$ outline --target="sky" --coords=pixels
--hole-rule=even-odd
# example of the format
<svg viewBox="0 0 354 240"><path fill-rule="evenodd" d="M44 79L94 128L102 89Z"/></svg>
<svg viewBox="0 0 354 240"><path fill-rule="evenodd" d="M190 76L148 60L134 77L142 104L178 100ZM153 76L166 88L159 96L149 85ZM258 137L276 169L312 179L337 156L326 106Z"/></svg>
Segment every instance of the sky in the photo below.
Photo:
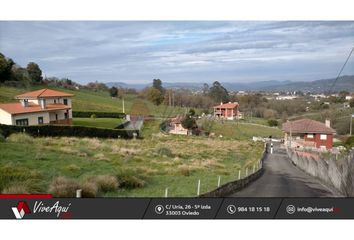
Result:
<svg viewBox="0 0 354 240"><path fill-rule="evenodd" d="M26 66L28 62L35 62L39 64L45 76L71 79L82 84L94 81L104 82L149 83L155 78L159 78L164 82L242 82L246 83L260 81L276 80L307 81L336 77L351 50L354 46L354 22L308 21L274 21L152 21L106 21L0 21L0 52L22 66ZM347 75L354 74L354 53L342 74Z"/></svg>

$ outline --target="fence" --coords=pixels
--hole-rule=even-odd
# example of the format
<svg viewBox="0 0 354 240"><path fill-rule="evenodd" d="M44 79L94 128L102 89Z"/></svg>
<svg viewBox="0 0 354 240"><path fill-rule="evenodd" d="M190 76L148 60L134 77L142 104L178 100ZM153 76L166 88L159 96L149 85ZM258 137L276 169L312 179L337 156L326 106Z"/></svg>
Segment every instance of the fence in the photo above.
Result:
<svg viewBox="0 0 354 240"><path fill-rule="evenodd" d="M228 196L233 193L245 187L250 183L254 181L260 177L263 173L264 169L263 168L263 163L268 151L268 144L265 144L263 153L261 158L259 162L250 167L246 167L245 169L241 169L235 172L235 176L236 180L234 181L228 182L222 185L221 184L221 176L218 176L214 181L218 184L216 189L206 193L200 194L201 188L203 183L199 178L196 184L196 196L203 197L221 197ZM169 188L166 188L164 192L164 197L168 197L169 192Z"/></svg>
<svg viewBox="0 0 354 240"><path fill-rule="evenodd" d="M301 153L294 150L288 149L287 152L289 157L294 164L302 170L311 175L317 178L327 186L345 196L350 197L354 197L354 151L351 151L347 156L340 160L336 160L334 155L326 159L322 158L324 157L315 158L310 155L306 155Z"/></svg>

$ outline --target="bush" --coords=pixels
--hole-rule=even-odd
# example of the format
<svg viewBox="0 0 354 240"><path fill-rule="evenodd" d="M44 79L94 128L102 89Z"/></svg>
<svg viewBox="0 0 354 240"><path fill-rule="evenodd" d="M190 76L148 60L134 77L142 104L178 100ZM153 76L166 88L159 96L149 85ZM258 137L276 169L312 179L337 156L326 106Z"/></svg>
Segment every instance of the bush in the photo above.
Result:
<svg viewBox="0 0 354 240"><path fill-rule="evenodd" d="M88 197L86 198L96 197L98 192L98 187L96 183L94 182L85 181L85 182L81 184L82 193L82 197Z"/></svg>
<svg viewBox="0 0 354 240"><path fill-rule="evenodd" d="M71 164L67 166L66 165L65 170L67 170L71 172L76 172L82 169L78 166L74 164Z"/></svg>
<svg viewBox="0 0 354 240"><path fill-rule="evenodd" d="M145 183L145 181L137 177L133 176L125 175L126 176L122 175L124 176L118 176L117 179L118 177L119 186L122 188L126 188L131 189L136 188L140 188L144 187Z"/></svg>
<svg viewBox="0 0 354 240"><path fill-rule="evenodd" d="M95 180L97 185L102 192L107 192L117 190L117 189L119 186L119 184L117 179L115 176L103 175L99 175L101 176L97 176Z"/></svg>
<svg viewBox="0 0 354 240"><path fill-rule="evenodd" d="M92 119L96 119L97 118L96 114L93 114L89 117Z"/></svg>
<svg viewBox="0 0 354 240"><path fill-rule="evenodd" d="M6 140L4 136L0 133L0 142L5 142Z"/></svg>
<svg viewBox="0 0 354 240"><path fill-rule="evenodd" d="M76 195L76 190L81 188L80 187L79 183L76 180L67 178L65 177L56 177L51 183L49 187L49 193L53 194L54 197L75 197Z"/></svg>
<svg viewBox="0 0 354 240"><path fill-rule="evenodd" d="M166 147L161 147L157 149L157 153L162 156L173 157L174 157L174 155L170 149Z"/></svg>
<svg viewBox="0 0 354 240"><path fill-rule="evenodd" d="M269 126L274 127L279 125L277 124L279 124L277 120L273 119L270 119L267 121Z"/></svg>
<svg viewBox="0 0 354 240"><path fill-rule="evenodd" d="M351 148L354 147L354 136L351 136L350 138L349 136L345 142L345 144L347 148Z"/></svg>
<svg viewBox="0 0 354 240"><path fill-rule="evenodd" d="M91 111L87 112L77 111L73 111L73 117L84 118L88 118L92 116L92 115L96 115L97 118L125 118L126 114L125 113L109 112L95 112Z"/></svg>
<svg viewBox="0 0 354 240"><path fill-rule="evenodd" d="M33 138L29 135L25 133L13 133L15 134L11 134L8 138L8 141L12 142L21 143L31 143L33 142Z"/></svg>
<svg viewBox="0 0 354 240"><path fill-rule="evenodd" d="M25 131L28 135L34 136L53 137L67 136L68 137L86 137L109 138L124 138L126 139L133 138L133 133L135 132L139 135L139 131L134 130L114 129L109 129L99 128L80 126L56 125L47 125L25 126L16 126L0 124L0 128L2 131L4 136L7 137L14 133L21 133ZM21 135L14 135L13 140L17 142L22 141L27 143L32 141L31 137L24 136L25 134Z"/></svg>
<svg viewBox="0 0 354 240"><path fill-rule="evenodd" d="M27 187L18 183L19 184L8 186L10 187L5 188L2 192L4 194L27 194L29 193Z"/></svg>
<svg viewBox="0 0 354 240"><path fill-rule="evenodd" d="M25 168L17 167L9 165L5 165L0 167L0 191L4 190L3 189L8 187L11 183L16 182L21 182L31 178L38 178L39 176Z"/></svg>

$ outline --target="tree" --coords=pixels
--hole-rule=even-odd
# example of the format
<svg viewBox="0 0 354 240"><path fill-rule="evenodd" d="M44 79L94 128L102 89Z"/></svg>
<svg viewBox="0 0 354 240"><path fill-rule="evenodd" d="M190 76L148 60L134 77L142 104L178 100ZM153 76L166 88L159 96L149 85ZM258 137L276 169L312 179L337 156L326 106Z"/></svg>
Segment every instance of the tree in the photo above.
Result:
<svg viewBox="0 0 354 240"><path fill-rule="evenodd" d="M29 62L27 66L27 70L30 80L34 83L38 83L42 82L42 72L38 65L39 64L37 64L33 62Z"/></svg>
<svg viewBox="0 0 354 240"><path fill-rule="evenodd" d="M213 119L212 118L208 118L206 117L204 118L203 119L201 125L202 125L202 129L205 131L206 135L209 135L211 132L214 126L214 122L215 123Z"/></svg>
<svg viewBox="0 0 354 240"><path fill-rule="evenodd" d="M187 116L181 121L181 123L184 129L185 128L189 130L193 128L195 126L196 122L194 118L189 115L185 115Z"/></svg>
<svg viewBox="0 0 354 240"><path fill-rule="evenodd" d="M267 121L269 126L274 127L274 126L278 126L278 124L279 124L277 120L273 119L270 119Z"/></svg>
<svg viewBox="0 0 354 240"><path fill-rule="evenodd" d="M161 92L162 93L164 93L165 90L164 89L162 86L162 81L159 79L153 79L153 88L154 88Z"/></svg>
<svg viewBox="0 0 354 240"><path fill-rule="evenodd" d="M229 95L226 89L217 81L215 81L212 86L211 88L210 86L209 93L210 97L216 102L225 102L229 101Z"/></svg>
<svg viewBox="0 0 354 240"><path fill-rule="evenodd" d="M349 103L350 107L353 108L354 106L354 99L351 99Z"/></svg>
<svg viewBox="0 0 354 240"><path fill-rule="evenodd" d="M151 101L156 105L160 105L163 101L164 100L164 96L160 91L153 87L152 87L148 89L147 94L147 98Z"/></svg>
<svg viewBox="0 0 354 240"><path fill-rule="evenodd" d="M29 78L28 73L26 69L18 66L16 65L14 65L12 69L12 80L17 81L28 82L29 80Z"/></svg>
<svg viewBox="0 0 354 240"><path fill-rule="evenodd" d="M205 96L209 95L209 86L206 82L205 84L204 82L202 90L204 96L205 94Z"/></svg>
<svg viewBox="0 0 354 240"><path fill-rule="evenodd" d="M194 117L195 115L195 110L191 108L188 113L189 116Z"/></svg>
<svg viewBox="0 0 354 240"><path fill-rule="evenodd" d="M4 82L9 80L11 79L12 71L11 73L12 67L15 64L13 60L11 59L6 58L3 54L0 53L0 82Z"/></svg>
<svg viewBox="0 0 354 240"><path fill-rule="evenodd" d="M118 95L118 89L117 88L113 86L113 87L110 88L109 91L111 97L117 97Z"/></svg>

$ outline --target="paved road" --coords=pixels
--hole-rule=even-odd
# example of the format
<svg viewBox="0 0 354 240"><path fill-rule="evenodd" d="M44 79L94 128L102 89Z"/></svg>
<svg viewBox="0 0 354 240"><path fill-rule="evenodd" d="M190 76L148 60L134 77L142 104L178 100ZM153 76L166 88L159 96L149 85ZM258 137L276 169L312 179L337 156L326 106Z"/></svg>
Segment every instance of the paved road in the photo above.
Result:
<svg viewBox="0 0 354 240"><path fill-rule="evenodd" d="M333 193L319 182L319 181L303 172L291 163L286 154L286 151L278 146L274 146L275 150L273 154L268 154L264 162L264 173L260 178L243 189L231 195L231 197L334 197Z"/></svg>

